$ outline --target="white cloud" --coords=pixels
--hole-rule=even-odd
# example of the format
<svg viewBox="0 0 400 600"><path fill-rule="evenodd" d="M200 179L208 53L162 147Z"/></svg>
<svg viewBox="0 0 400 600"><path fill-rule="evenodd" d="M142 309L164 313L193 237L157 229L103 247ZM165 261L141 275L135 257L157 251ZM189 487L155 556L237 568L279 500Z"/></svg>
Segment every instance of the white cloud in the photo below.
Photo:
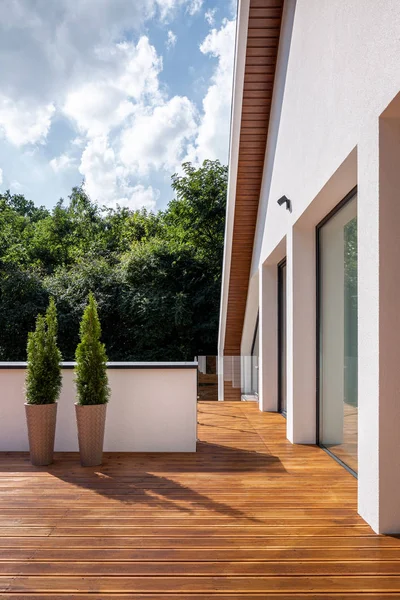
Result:
<svg viewBox="0 0 400 600"><path fill-rule="evenodd" d="M27 95L36 103L40 100L42 104L47 104L67 88L73 87L72 83L78 80L84 82L91 73L103 64L98 54L98 49L109 47L124 38L126 32L138 32L148 20L158 15L162 18L171 18L179 7L187 6L190 11L194 11L199 0L60 0L54 1L9 0L0 2L0 71L2 75L2 90L7 96L15 100Z"/></svg>
<svg viewBox="0 0 400 600"><path fill-rule="evenodd" d="M160 12L160 16L162 21L167 21L173 14L177 7L191 0L157 0L158 8Z"/></svg>
<svg viewBox="0 0 400 600"><path fill-rule="evenodd" d="M237 16L238 0L230 0L230 11L233 19L236 19Z"/></svg>
<svg viewBox="0 0 400 600"><path fill-rule="evenodd" d="M123 164L131 169L139 175L145 175L152 169L163 169L170 171L176 168L184 156L186 144L195 137L197 129L197 110L189 98L176 96L165 103L141 114L137 115L131 127L127 128L122 134L120 156Z"/></svg>
<svg viewBox="0 0 400 600"><path fill-rule="evenodd" d="M75 160L71 157L66 154L63 154L58 157L56 157L50 160L49 163L54 172L57 173L65 170L70 168L75 165Z"/></svg>
<svg viewBox="0 0 400 600"><path fill-rule="evenodd" d="M125 207L132 209L138 209L143 207L153 211L156 207L156 203L159 197L159 190L155 189L150 185L146 187L141 184L136 184L138 185L130 186L126 189L127 195L119 198L115 201L109 203L108 206L115 208L118 206Z"/></svg>
<svg viewBox="0 0 400 600"><path fill-rule="evenodd" d="M172 19L178 8L182 7L186 7L186 11L192 16L199 12L203 4L203 0L156 0L156 3L160 12L161 19L164 21L168 21Z"/></svg>
<svg viewBox="0 0 400 600"><path fill-rule="evenodd" d="M159 193L150 185L145 185L141 179L154 170L167 170L169 174L176 169L186 152L187 142L193 142L197 127L197 112L193 103L185 97L176 96L168 100L165 92L161 91L158 77L162 67L162 61L146 36L142 37L137 44L118 44L116 50L108 50L102 54L107 59L117 57L112 63L115 68L114 75L104 73L101 81L88 81L80 88L69 94L64 105L64 112L76 125L80 133L78 140L87 139L82 155L79 170L84 177L86 190L92 198L102 204L113 206L117 204L136 207L141 203L152 209Z"/></svg>
<svg viewBox="0 0 400 600"><path fill-rule="evenodd" d="M190 0L188 5L187 10L190 15L194 15L195 14L201 10L203 4L203 0Z"/></svg>
<svg viewBox="0 0 400 600"><path fill-rule="evenodd" d="M146 185L140 180L154 170L166 170L169 174L176 169L185 155L187 143L194 141L197 128L197 112L193 103L185 97L175 96L169 100L159 84L159 74L162 69L162 60L144 35L136 45L132 43L118 44L112 48L103 49L101 55L106 64L101 79L88 80L80 87L69 93L63 107L64 114L75 124L80 133L77 144L86 138L86 144L82 154L79 170L84 177L86 190L92 198L102 204L113 206L117 203L124 206L138 207L140 202L149 208L153 208L159 193L150 185Z"/></svg>
<svg viewBox="0 0 400 600"><path fill-rule="evenodd" d="M75 122L80 132L85 133L90 136L95 136L107 133L110 128L123 122L126 117L132 112L133 106L126 98L126 96L109 82L94 81L88 83L77 89L70 92L67 96L64 106L64 111L65 115Z"/></svg>
<svg viewBox="0 0 400 600"><path fill-rule="evenodd" d="M19 193L23 192L24 188L24 187L19 181L15 180L12 180L10 184L10 189L15 193Z"/></svg>
<svg viewBox="0 0 400 600"><path fill-rule="evenodd" d="M104 204L107 204L115 199L115 191L117 187L117 175L115 161L115 155L113 150L109 145L106 136L99 136L89 141L83 153L79 170L81 174L85 177L85 186L86 190L92 199Z"/></svg>
<svg viewBox="0 0 400 600"><path fill-rule="evenodd" d="M152 60L147 37L136 46L131 43L118 43L130 32L129 38L134 37L146 21L158 14L166 18L174 13L178 7L186 5L192 7L193 0L81 0L77 2L69 0L58 0L54 2L23 0L0 1L0 43L1 101L1 112L7 111L7 121L11 107L14 124L7 127L6 133L8 140L17 145L44 140L49 128L49 119L54 111L54 106L63 106L69 93L82 91L88 82L96 83L95 89L100 95L109 92L114 95L116 90L109 90L109 83L115 76L120 84L128 83L127 94L144 84L143 74L154 77L157 65L153 70L145 59ZM68 106L75 113L77 108L72 97ZM16 122L21 114L24 121L23 127L17 127ZM121 80L124 72L129 81ZM0 128L5 128L4 119L0 123ZM150 77L145 77L148 86Z"/></svg>
<svg viewBox="0 0 400 600"><path fill-rule="evenodd" d="M169 30L167 36L166 46L168 50L173 48L176 45L177 41L177 37L175 33L173 31Z"/></svg>
<svg viewBox="0 0 400 600"><path fill-rule="evenodd" d="M84 83L76 89L71 90L67 95L64 107L64 113L75 122L80 132L85 133L91 137L107 134L110 129L123 123L128 116L134 112L135 104L141 100L146 100L151 103L158 102L161 96L159 89L158 75L162 68L162 59L158 57L155 49L149 42L148 37L142 36L136 45L131 43L120 43L102 52L104 64L101 77Z"/></svg>
<svg viewBox="0 0 400 600"><path fill-rule="evenodd" d="M85 138L80 136L78 136L72 140L70 142L72 146L81 147L85 145Z"/></svg>
<svg viewBox="0 0 400 600"><path fill-rule="evenodd" d="M224 22L220 30L212 30L201 46L201 52L216 62L215 72L203 103L203 113L199 115L195 105L185 96L171 96L160 76L163 66L162 58L145 35L138 37L147 20L155 16L166 25L180 8L185 19L198 13L203 5L203 0L82 0L76 3L69 0L53 2L22 0L0 1L0 71L3 75L0 96L0 136L17 148L25 146L21 155L29 156L30 174L21 180L25 186L29 180L43 182L52 172L66 174L53 180L68 182L84 176L86 189L93 199L110 206L118 204L134 207L144 205L153 209L159 194L157 187L188 157L196 161L216 157L226 160L228 139L231 78L230 49L233 58L234 41L230 21ZM166 45L168 49L175 46L178 38L172 28L165 27L167 34ZM215 9L210 9L204 15L208 23L213 22ZM57 151L50 147L57 137ZM49 146L43 152L42 145L48 142ZM53 122L55 128L48 136Z"/></svg>
<svg viewBox="0 0 400 600"><path fill-rule="evenodd" d="M0 185L2 185L3 181L3 171L0 167Z"/></svg>
<svg viewBox="0 0 400 600"><path fill-rule="evenodd" d="M26 144L43 143L45 140L49 131L52 117L55 111L55 107L52 103L40 106L30 107L26 101L15 102L5 96L0 96L0 131L8 141L17 146L22 146Z"/></svg>
<svg viewBox="0 0 400 600"><path fill-rule="evenodd" d="M210 26L213 26L215 22L216 7L212 9L208 9L205 13L204 18L205 16L205 19Z"/></svg>
<svg viewBox="0 0 400 600"><path fill-rule="evenodd" d="M211 80L211 84L203 100L203 113L195 143L188 151L188 159L198 163L206 159L219 159L226 164L228 157L228 149L233 72L235 27L235 21L224 19L220 30L212 29L203 42L200 47L202 53L218 59L217 65Z"/></svg>
<svg viewBox="0 0 400 600"><path fill-rule="evenodd" d="M105 136L100 136L89 141L83 153L79 170L85 178L85 188L90 197L100 204L112 207L117 205L124 206L134 209L143 206L149 209L154 209L159 192L150 186L145 186L131 181L129 172L118 160L113 149Z"/></svg>

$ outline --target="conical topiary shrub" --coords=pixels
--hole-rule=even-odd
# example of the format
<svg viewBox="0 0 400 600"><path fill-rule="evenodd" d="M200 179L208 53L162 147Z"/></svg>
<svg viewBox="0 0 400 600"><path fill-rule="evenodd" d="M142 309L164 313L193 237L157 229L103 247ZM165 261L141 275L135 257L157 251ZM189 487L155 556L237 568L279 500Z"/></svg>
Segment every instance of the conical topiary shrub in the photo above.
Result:
<svg viewBox="0 0 400 600"><path fill-rule="evenodd" d="M57 402L61 389L62 379L60 363L62 359L57 344L57 313L54 300L51 299L45 316L41 315L37 317L35 331L28 334L27 354L26 401L25 405L31 460L32 464L38 466L51 464L53 460L57 407Z"/></svg>
<svg viewBox="0 0 400 600"><path fill-rule="evenodd" d="M82 466L96 466L102 463L103 446L105 426L106 408L110 393L107 374L107 358L104 344L100 342L101 327L98 315L97 306L94 296L90 293L80 326L80 341L76 350L76 357L75 378L77 390L76 416L77 420L79 448Z"/></svg>

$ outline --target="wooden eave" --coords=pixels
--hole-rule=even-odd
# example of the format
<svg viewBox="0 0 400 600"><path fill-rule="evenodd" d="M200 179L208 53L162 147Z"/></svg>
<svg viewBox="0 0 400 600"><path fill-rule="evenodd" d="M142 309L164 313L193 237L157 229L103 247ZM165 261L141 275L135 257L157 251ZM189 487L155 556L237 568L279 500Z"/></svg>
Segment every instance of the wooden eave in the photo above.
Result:
<svg viewBox="0 0 400 600"><path fill-rule="evenodd" d="M284 0L250 0L242 108L241 117L234 217L225 335L224 356L239 355L246 305L258 209L269 123L279 41Z"/></svg>

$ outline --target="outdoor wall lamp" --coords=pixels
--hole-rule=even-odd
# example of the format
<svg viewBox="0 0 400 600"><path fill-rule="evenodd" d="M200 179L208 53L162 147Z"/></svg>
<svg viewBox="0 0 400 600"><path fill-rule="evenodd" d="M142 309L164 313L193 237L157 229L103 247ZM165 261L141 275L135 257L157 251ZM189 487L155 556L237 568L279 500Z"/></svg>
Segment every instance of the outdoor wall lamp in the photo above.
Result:
<svg viewBox="0 0 400 600"><path fill-rule="evenodd" d="M283 206L281 205L286 204L286 209L290 211L291 213L292 209L292 204L290 199L289 199L284 195L278 199L277 202L279 206Z"/></svg>

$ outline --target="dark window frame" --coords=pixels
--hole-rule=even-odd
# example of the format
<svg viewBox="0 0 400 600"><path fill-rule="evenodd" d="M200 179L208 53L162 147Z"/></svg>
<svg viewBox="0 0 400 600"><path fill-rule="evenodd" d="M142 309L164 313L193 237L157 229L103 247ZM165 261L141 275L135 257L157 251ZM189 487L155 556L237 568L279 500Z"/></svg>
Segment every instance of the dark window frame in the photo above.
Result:
<svg viewBox="0 0 400 600"><path fill-rule="evenodd" d="M253 355L253 353L255 345L257 333L259 325L259 313L257 313L257 316L254 331L252 344L251 349L251 355Z"/></svg>
<svg viewBox="0 0 400 600"><path fill-rule="evenodd" d="M282 380L282 336L281 334L283 322L282 305L282 294L283 290L282 286L283 282L283 269L287 264L287 257L284 257L277 265L278 274L277 278L278 312L277 318L278 328L278 338L277 342L278 352L278 391L278 412L286 418L287 414L287 411L282 410L282 393L283 389Z"/></svg>

